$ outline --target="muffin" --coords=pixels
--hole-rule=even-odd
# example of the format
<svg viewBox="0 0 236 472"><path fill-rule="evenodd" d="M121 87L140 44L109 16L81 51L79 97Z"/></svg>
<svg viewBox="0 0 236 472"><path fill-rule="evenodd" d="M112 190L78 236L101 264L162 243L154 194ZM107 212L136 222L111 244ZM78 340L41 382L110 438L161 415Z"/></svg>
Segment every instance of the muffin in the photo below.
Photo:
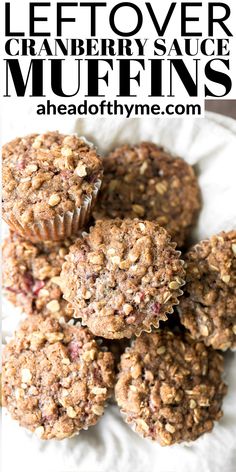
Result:
<svg viewBox="0 0 236 472"><path fill-rule="evenodd" d="M193 441L206 432L211 431L215 421L219 420L222 415L221 407L223 398L226 393L227 389L221 378L223 367L223 357L218 353L206 347L203 343L194 341L189 334L175 334L169 331L159 331L149 334L143 333L122 356L115 392L116 399L127 423L131 424L137 433L144 437L157 441L163 446L186 441Z"/></svg>
<svg viewBox="0 0 236 472"><path fill-rule="evenodd" d="M236 349L236 231L229 232L222 232L218 235L213 236L208 240L202 241L194 246L186 255L186 285L184 289L184 296L181 298L179 310L181 322L191 333L194 338L204 341L206 345L211 346L215 349L225 350L231 348Z"/></svg>
<svg viewBox="0 0 236 472"><path fill-rule="evenodd" d="M3 352L3 404L9 411L12 417L24 427L35 433L42 439L61 439L70 437L96 423L103 413L106 400L111 394L115 378L114 374L113 357L111 353L102 351L88 330L79 326L70 326L65 323L61 324L55 319L37 316L29 318L23 322L13 338L5 348Z"/></svg>
<svg viewBox="0 0 236 472"><path fill-rule="evenodd" d="M10 228L22 236L35 242L47 240L60 240L77 233L79 228L84 227L88 220L95 202L100 185L103 172L102 163L95 150L84 141L75 135L64 135L57 132L51 132L40 135L32 134L23 138L18 138L3 146L3 217Z"/></svg>
<svg viewBox="0 0 236 472"><path fill-rule="evenodd" d="M99 343L101 344L112 353L114 358L115 364L115 371L117 372L121 356L125 351L125 350L130 344L131 340L126 338L118 339L105 339L97 338Z"/></svg>
<svg viewBox="0 0 236 472"><path fill-rule="evenodd" d="M179 247L183 246L196 220L200 207L200 191L193 168L182 159L171 155L162 148L150 143L143 143L133 146L125 145L116 149L104 159L104 176L100 196L93 213L94 219L113 218L132 218L137 217L158 222L161 226L165 227Z"/></svg>
<svg viewBox="0 0 236 472"><path fill-rule="evenodd" d="M3 289L8 300L18 307L24 312L29 315L34 315L41 314L45 316L63 317L68 320L73 316L73 311L70 305L63 298L60 286L60 274L65 257L69 250L69 247L72 241L68 240L59 243L55 242L49 242L34 244L22 238L15 233L11 233L9 237L4 240L2 253L3 265Z"/></svg>
<svg viewBox="0 0 236 472"><path fill-rule="evenodd" d="M168 233L155 222L143 221L136 219L98 220L94 227L90 228L90 233L83 233L71 248L62 269L61 278L61 286L66 300L72 304L75 317L79 316L95 335L110 339L129 338L133 335L138 335L143 331L150 331L152 326L158 327L160 320L167 320L167 313L173 312L173 305L178 304L178 298L182 293L180 288L183 284L183 278L185 274L179 252L175 250L175 243L171 242Z"/></svg>

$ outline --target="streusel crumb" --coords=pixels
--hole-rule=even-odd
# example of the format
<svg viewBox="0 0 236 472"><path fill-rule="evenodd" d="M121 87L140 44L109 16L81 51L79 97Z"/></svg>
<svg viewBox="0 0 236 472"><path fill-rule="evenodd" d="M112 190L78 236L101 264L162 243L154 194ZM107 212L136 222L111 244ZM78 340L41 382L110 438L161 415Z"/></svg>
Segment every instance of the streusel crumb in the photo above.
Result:
<svg viewBox="0 0 236 472"><path fill-rule="evenodd" d="M211 431L214 425L214 421L218 421L222 415L222 401L227 389L221 377L223 369L223 358L219 353L208 348L203 343L194 341L189 334L175 334L171 331L159 331L149 334L144 333L134 341L131 348L127 348L121 359L120 370L115 390L116 399L127 422L134 426L136 432L143 436L159 442L163 446L186 441L193 441L206 432Z"/></svg>
<svg viewBox="0 0 236 472"><path fill-rule="evenodd" d="M111 394L115 378L113 357L110 352L103 352L88 329L78 326L70 326L65 323L60 323L55 319L36 316L29 318L23 322L13 338L5 348L3 352L3 404L17 421L24 427L35 433L42 439L61 439L73 436L81 430L95 424L104 411L105 403Z"/></svg>
<svg viewBox="0 0 236 472"><path fill-rule="evenodd" d="M179 252L175 250L175 244L171 242L168 233L155 222L143 221L136 219L115 220L97 221L95 226L91 228L89 233L84 233L71 248L62 269L61 278L61 285L65 299L71 303L75 311L74 316L79 316L94 334L112 339L130 337L143 331L150 331L152 325L157 326L161 320L167 320L167 313L173 312L173 305L178 304L178 298L182 293L180 289L184 282L183 278L185 274Z"/></svg>

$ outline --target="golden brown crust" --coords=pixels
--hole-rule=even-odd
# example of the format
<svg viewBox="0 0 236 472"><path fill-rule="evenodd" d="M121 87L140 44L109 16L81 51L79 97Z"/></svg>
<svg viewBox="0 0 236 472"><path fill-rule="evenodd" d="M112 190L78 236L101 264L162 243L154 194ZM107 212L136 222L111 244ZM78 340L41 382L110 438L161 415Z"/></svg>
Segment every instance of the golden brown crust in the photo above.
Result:
<svg viewBox="0 0 236 472"><path fill-rule="evenodd" d="M150 330L152 325L158 326L161 319L166 321L166 314L173 311L173 305L178 304L178 298L182 293L180 288L183 284L184 271L179 252L175 250L175 243L171 243L168 233L155 222L143 221L136 219L97 220L95 226L91 228L89 234L85 233L71 248L62 269L61 278L61 284L65 299L71 303L75 309L74 317L79 316L94 334L112 339L132 336L141 332Z"/></svg>
<svg viewBox="0 0 236 472"><path fill-rule="evenodd" d="M181 321L187 329L189 329L193 337L204 341L206 345L210 345L215 349L219 349L224 350L236 347L236 231L230 231L221 233L197 244L186 254L186 284L183 297L181 297L179 310Z"/></svg>
<svg viewBox="0 0 236 472"><path fill-rule="evenodd" d="M163 446L181 442L194 440L204 433L212 429L215 421L220 419L222 412L221 408L223 397L226 393L227 389L221 378L223 367L223 357L218 353L205 347L204 343L196 342L187 334L175 334L171 331L160 331L150 334L143 333L121 357L120 371L115 389L116 399L127 422L132 424L137 432L143 436L160 442Z"/></svg>
<svg viewBox="0 0 236 472"><path fill-rule="evenodd" d="M29 318L23 322L14 337L5 348L3 354L3 404L9 411L14 419L18 420L21 425L33 432L43 439L61 439L72 436L82 429L86 429L97 422L104 410L105 402L111 394L115 379L113 357L110 352L103 352L98 345L93 336L86 328L61 324L55 319L36 316Z"/></svg>
<svg viewBox="0 0 236 472"><path fill-rule="evenodd" d="M173 156L154 144L145 142L134 146L125 145L118 148L107 156L104 160L104 177L100 197L93 214L95 219L108 218L132 218L136 217L157 221L161 226L165 227L179 247L183 246L195 221L200 208L200 190L192 167L181 158Z"/></svg>

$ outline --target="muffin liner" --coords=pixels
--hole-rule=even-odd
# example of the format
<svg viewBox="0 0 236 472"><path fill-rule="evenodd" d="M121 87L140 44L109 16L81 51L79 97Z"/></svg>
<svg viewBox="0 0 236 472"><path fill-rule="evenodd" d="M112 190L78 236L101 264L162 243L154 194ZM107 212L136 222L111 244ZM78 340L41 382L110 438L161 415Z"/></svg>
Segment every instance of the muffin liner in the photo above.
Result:
<svg viewBox="0 0 236 472"><path fill-rule="evenodd" d="M150 320L150 322L144 326L137 327L135 331L128 336L126 333L126 335L122 337L117 338L119 337L108 338L104 336L103 337L106 340L112 341L118 341L124 339L131 339L134 337L139 337L144 333L151 333L153 329L158 329L161 321L163 322L167 321L168 317L167 315L170 314L174 313L174 307L178 305L179 304L179 300L177 297L179 297L183 294L183 290L179 290L179 292L176 296L175 300L171 308L167 310L157 322ZM79 318L81 323L81 326L86 327L94 334L94 336L102 337L100 333L99 335L94 333L93 332L92 326L88 326L88 323L81 318ZM74 314L73 320L74 319L76 319ZM74 310L76 310L75 307Z"/></svg>
<svg viewBox="0 0 236 472"><path fill-rule="evenodd" d="M98 179L94 184L94 188L91 195L85 197L81 207L77 208L73 211L67 211L62 215L57 215L53 218L45 221L43 220L24 225L18 221L14 214L4 215L4 219L11 229L23 237L33 242L47 241L59 241L77 234L79 230L83 228L87 223L91 215L92 210L96 202L98 193L101 186L101 179Z"/></svg>
<svg viewBox="0 0 236 472"><path fill-rule="evenodd" d="M167 315L174 313L174 308L178 306L180 302L179 299L183 294L184 293L182 289L186 282L183 278L180 287L176 291L176 293L170 300L172 299L171 307L165 311L161 317L161 318L156 321L150 320L149 324L141 327L137 328L135 332L130 338L134 335L135 337L139 337L143 333L151 333L153 329L158 329L161 321L165 322L166 320L167 322L168 317ZM176 243L171 241L170 245L175 249L176 245ZM183 267L185 263L183 259L179 259L179 263L180 262ZM179 257L182 255L181 251L177 250L176 251L176 252Z"/></svg>
<svg viewBox="0 0 236 472"><path fill-rule="evenodd" d="M165 312L165 315L164 312L162 316L157 322L151 321L150 321L149 325L140 328L135 331L134 336L139 337L144 333L151 333L153 329L158 329L160 325L161 320L162 321L164 322L168 320L168 316L166 315L174 313L174 307L178 305L179 304L179 300L178 299L173 303L172 308ZM176 296L180 296L184 293L182 292L184 291L180 290L178 295Z"/></svg>

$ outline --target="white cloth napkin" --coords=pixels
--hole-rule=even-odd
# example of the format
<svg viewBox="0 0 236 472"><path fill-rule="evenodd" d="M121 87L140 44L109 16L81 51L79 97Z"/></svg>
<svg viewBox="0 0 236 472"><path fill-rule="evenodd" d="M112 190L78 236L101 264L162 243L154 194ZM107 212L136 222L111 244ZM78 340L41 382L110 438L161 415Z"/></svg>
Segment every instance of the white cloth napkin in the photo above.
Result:
<svg viewBox="0 0 236 472"><path fill-rule="evenodd" d="M198 472L234 472L236 460L236 370L235 354L227 352L225 378L229 385L229 391L224 403L224 417L211 433L206 434L189 446L179 445L163 448L157 444L140 438L123 422L116 406L109 405L102 420L94 427L69 440L43 442L17 425L5 412L3 416L3 472L16 471L33 472ZM62 120L52 122L51 118L45 119L43 126L47 129L57 128L63 132L75 132L86 137L97 145L99 152L104 153L123 142L133 143L143 140L151 140L164 146L173 152L180 155L196 168L202 193L203 207L193 237L195 241L205 238L224 229L229 230L236 227L236 154L236 121L213 114L207 114L205 119L186 118L169 120L148 118L128 120L117 119L87 119L67 122L65 127ZM4 141L21 134L42 130L42 121L39 127L29 114L28 119L21 123L13 122L4 137ZM20 318L19 312L8 303L4 301L3 338L12 334Z"/></svg>

